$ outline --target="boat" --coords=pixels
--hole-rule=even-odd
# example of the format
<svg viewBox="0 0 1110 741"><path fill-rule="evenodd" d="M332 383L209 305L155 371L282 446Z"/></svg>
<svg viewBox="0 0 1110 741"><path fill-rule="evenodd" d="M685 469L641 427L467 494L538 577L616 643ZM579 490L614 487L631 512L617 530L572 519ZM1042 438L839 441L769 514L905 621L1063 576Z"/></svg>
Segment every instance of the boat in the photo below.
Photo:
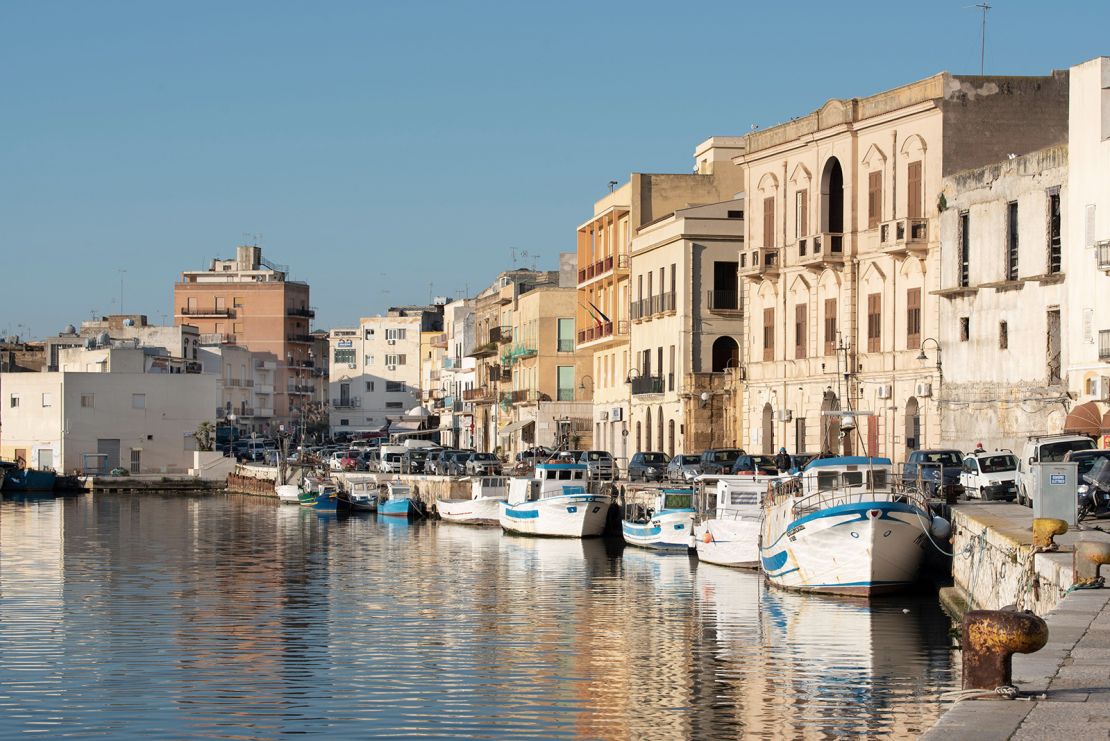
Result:
<svg viewBox="0 0 1110 741"><path fill-rule="evenodd" d="M769 484L775 477L766 475L733 475L704 480L703 498L698 521L694 524L694 541L699 561L736 568L760 569L759 542L762 513L762 501Z"/></svg>
<svg viewBox="0 0 1110 741"><path fill-rule="evenodd" d="M31 469L17 463L4 462L0 465L3 469L3 480L2 491L7 494L15 494L29 492L49 492L53 490L56 479L56 472L49 470Z"/></svg>
<svg viewBox="0 0 1110 741"><path fill-rule="evenodd" d="M376 483L372 481L351 483L347 489L339 491L337 495L339 508L351 512L376 512L378 508L378 488Z"/></svg>
<svg viewBox="0 0 1110 741"><path fill-rule="evenodd" d="M890 459L855 456L844 456L812 461L797 475L774 480L764 500L760 552L761 566L769 581L777 586L792 589L841 595L868 596L900 590L915 582L931 528L941 531L941 524L932 521L926 500L918 492L902 489L894 479Z"/></svg>
<svg viewBox="0 0 1110 741"><path fill-rule="evenodd" d="M625 542L629 545L655 550L685 553L693 547L692 534L695 513L694 502L694 492L692 488L666 488L632 493L625 507L625 516L622 520L622 532Z"/></svg>
<svg viewBox="0 0 1110 741"><path fill-rule="evenodd" d="M317 512L326 513L336 512L338 509L337 487L331 484L324 484L319 487L312 505Z"/></svg>
<svg viewBox="0 0 1110 741"><path fill-rule="evenodd" d="M444 521L456 523L478 525L498 525L500 504L507 500L509 483L508 476L480 476L471 479L471 497L465 498L436 499L436 508L439 515Z"/></svg>
<svg viewBox="0 0 1110 741"><path fill-rule="evenodd" d="M302 491L300 486L292 484L275 485L275 492L280 502L285 503L291 503L295 504L299 502Z"/></svg>
<svg viewBox="0 0 1110 741"><path fill-rule="evenodd" d="M412 497L412 490L409 485L398 481L390 481L386 483L387 491L386 498L378 505L378 513L383 516L405 518L421 517L423 513L419 502Z"/></svg>
<svg viewBox="0 0 1110 741"><path fill-rule="evenodd" d="M499 504L499 523L506 532L530 535L580 538L602 535L612 499L608 495L592 494L587 489L587 465L579 463L538 463L531 478L510 478L508 500Z"/></svg>

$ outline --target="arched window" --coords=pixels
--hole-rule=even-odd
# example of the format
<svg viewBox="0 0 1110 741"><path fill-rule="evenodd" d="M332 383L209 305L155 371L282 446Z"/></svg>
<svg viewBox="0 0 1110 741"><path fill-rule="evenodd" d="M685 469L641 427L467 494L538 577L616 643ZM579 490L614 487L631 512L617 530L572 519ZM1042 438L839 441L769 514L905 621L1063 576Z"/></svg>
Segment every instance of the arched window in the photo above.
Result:
<svg viewBox="0 0 1110 741"><path fill-rule="evenodd" d="M910 397L906 403L905 412L905 428L904 437L907 452L919 449L921 443L920 436L920 429L921 425L919 403L915 397Z"/></svg>
<svg viewBox="0 0 1110 741"><path fill-rule="evenodd" d="M653 432L652 423L652 415L651 410L649 407L645 413L645 447L639 450L648 451L655 450L652 446L652 436Z"/></svg>
<svg viewBox="0 0 1110 741"><path fill-rule="evenodd" d="M675 421L672 419L668 421L668 439L667 452L668 456L673 457L675 453Z"/></svg>
<svg viewBox="0 0 1110 741"><path fill-rule="evenodd" d="M839 417L827 415L824 412L839 410L839 402L835 393L831 389L824 392L821 408L822 413L821 424L821 452L830 453L839 453Z"/></svg>
<svg viewBox="0 0 1110 741"><path fill-rule="evenodd" d="M664 450L664 415L661 406L657 408L657 439L658 445L656 449L660 451Z"/></svg>
<svg viewBox="0 0 1110 741"><path fill-rule="evenodd" d="M643 450L641 443L642 443L641 428L641 423L637 420L635 427L635 440L636 444L635 451L638 452Z"/></svg>
<svg viewBox="0 0 1110 741"><path fill-rule="evenodd" d="M712 346L712 372L723 372L728 368L737 367L739 363L739 346L736 340L728 336L721 336L715 340Z"/></svg>
<svg viewBox="0 0 1110 741"><path fill-rule="evenodd" d="M843 171L839 160L835 157L831 157L825 164L821 180L821 202L822 208L821 219L822 231L837 234L844 232L844 180ZM827 245L825 249L832 249L832 245Z"/></svg>

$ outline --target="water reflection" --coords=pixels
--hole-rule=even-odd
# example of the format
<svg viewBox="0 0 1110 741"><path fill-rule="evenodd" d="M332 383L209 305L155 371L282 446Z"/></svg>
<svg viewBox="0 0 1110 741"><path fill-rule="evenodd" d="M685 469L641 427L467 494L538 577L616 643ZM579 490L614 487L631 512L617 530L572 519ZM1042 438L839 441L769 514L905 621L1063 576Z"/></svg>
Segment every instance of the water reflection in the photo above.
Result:
<svg viewBox="0 0 1110 741"><path fill-rule="evenodd" d="M207 498L85 496L68 500L0 501L0 736L39 731L136 736L267 738L282 733L376 736L482 735L653 738L914 733L939 715L938 694L953 684L945 622L933 599L882 602L877 606L767 590L758 576L603 542L508 537L495 530L424 522L395 523L370 517L320 518L313 511L244 497Z"/></svg>

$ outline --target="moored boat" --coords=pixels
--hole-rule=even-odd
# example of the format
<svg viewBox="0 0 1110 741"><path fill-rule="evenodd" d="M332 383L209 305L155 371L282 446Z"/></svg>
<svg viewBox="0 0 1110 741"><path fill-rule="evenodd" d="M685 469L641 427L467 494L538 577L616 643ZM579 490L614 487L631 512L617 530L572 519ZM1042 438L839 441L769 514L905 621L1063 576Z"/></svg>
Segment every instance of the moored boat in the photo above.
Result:
<svg viewBox="0 0 1110 741"><path fill-rule="evenodd" d="M445 521L463 524L482 525L498 525L500 504L508 499L508 477L500 476L476 476L471 481L471 497L463 499L437 499L436 508L440 517Z"/></svg>
<svg viewBox="0 0 1110 741"><path fill-rule="evenodd" d="M587 489L587 465L577 463L541 463L536 465L533 478L510 478L508 500L499 504L499 521L504 531L529 535L581 538L601 535L604 529L611 499L608 495L592 494Z"/></svg>
<svg viewBox="0 0 1110 741"><path fill-rule="evenodd" d="M760 565L759 554L759 543L763 496L774 477L765 475L735 475L718 477L705 481L706 488L699 518L694 527L694 539L699 561L736 568L758 569Z"/></svg>
<svg viewBox="0 0 1110 741"><path fill-rule="evenodd" d="M285 503L291 503L295 504L299 502L302 491L301 486L290 484L275 485L275 492L280 502Z"/></svg>
<svg viewBox="0 0 1110 741"><path fill-rule="evenodd" d="M409 485L398 481L390 481L386 483L387 489L387 494L385 499L378 504L378 512L381 516L404 518L415 518L424 515L418 501L412 497L412 490Z"/></svg>
<svg viewBox="0 0 1110 741"><path fill-rule="evenodd" d="M312 506L318 513L333 513L338 511L337 487L330 484L326 484L320 486L317 492Z"/></svg>
<svg viewBox="0 0 1110 741"><path fill-rule="evenodd" d="M622 521L622 533L626 544L654 550L686 553L693 546L692 529L695 513L693 488L667 488L633 493L625 505L625 515Z"/></svg>
<svg viewBox="0 0 1110 741"><path fill-rule="evenodd" d="M352 512L376 512L378 508L378 488L376 482L369 481L351 483L347 489L341 489L337 494L339 508Z"/></svg>
<svg viewBox="0 0 1110 741"><path fill-rule="evenodd" d="M928 529L933 525L926 501L917 493L896 488L889 459L846 456L812 461L798 476L775 480L764 501L760 553L761 565L768 579L777 586L800 590L846 595L866 596L903 589L916 580L924 549L928 544Z"/></svg>
<svg viewBox="0 0 1110 741"><path fill-rule="evenodd" d="M3 467L3 491L9 494L31 492L49 492L53 490L57 474L53 471L27 468L21 465L7 462Z"/></svg>

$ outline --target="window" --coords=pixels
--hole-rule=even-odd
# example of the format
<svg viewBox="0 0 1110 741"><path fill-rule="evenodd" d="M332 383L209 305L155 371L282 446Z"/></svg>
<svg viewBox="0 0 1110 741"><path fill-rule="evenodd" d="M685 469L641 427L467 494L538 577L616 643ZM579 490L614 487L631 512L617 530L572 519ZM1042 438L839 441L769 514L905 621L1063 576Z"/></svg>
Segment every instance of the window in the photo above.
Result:
<svg viewBox="0 0 1110 741"><path fill-rule="evenodd" d="M877 228L881 220L882 175L881 171L874 171L869 173L868 190L868 229L872 229Z"/></svg>
<svg viewBox="0 0 1110 741"><path fill-rule="evenodd" d="M999 321L999 349L1008 349L1008 325L1006 321Z"/></svg>
<svg viewBox="0 0 1110 741"><path fill-rule="evenodd" d="M132 394L132 409L145 409L146 407L145 401L147 396L144 394Z"/></svg>
<svg viewBox="0 0 1110 741"><path fill-rule="evenodd" d="M881 348L881 299L882 297L880 293L873 293L868 295L867 302L867 352L879 352Z"/></svg>
<svg viewBox="0 0 1110 741"><path fill-rule="evenodd" d="M10 408L18 408L20 405L20 397L13 393L10 397Z"/></svg>
<svg viewBox="0 0 1110 741"><path fill-rule="evenodd" d="M374 362L374 356L370 354L364 356L364 365L368 366L372 366Z"/></svg>
<svg viewBox="0 0 1110 741"><path fill-rule="evenodd" d="M385 361L386 365L406 365L406 354L387 354L385 357Z"/></svg>
<svg viewBox="0 0 1110 741"><path fill-rule="evenodd" d="M385 409L404 409L404 402L398 402L390 401L385 403Z"/></svg>
<svg viewBox="0 0 1110 741"><path fill-rule="evenodd" d="M773 197L764 198L763 205L763 246L769 248L774 246L774 236L775 232L774 227L775 203Z"/></svg>
<svg viewBox="0 0 1110 741"><path fill-rule="evenodd" d="M557 328L557 352L573 352L575 348L574 332L575 328L575 320L572 318L559 318Z"/></svg>
<svg viewBox="0 0 1110 741"><path fill-rule="evenodd" d="M922 165L921 161L909 162L907 173L907 216L912 219L921 218L922 214Z"/></svg>
<svg viewBox="0 0 1110 741"><path fill-rule="evenodd" d="M41 398L41 403L42 407L51 407L53 399L51 393L42 393Z"/></svg>
<svg viewBox="0 0 1110 741"><path fill-rule="evenodd" d="M226 298L218 296L215 299L215 308L217 312L225 311L226 307Z"/></svg>
<svg viewBox="0 0 1110 741"><path fill-rule="evenodd" d="M803 189L796 192L795 202L796 237L800 239L808 235L808 189Z"/></svg>
<svg viewBox="0 0 1110 741"><path fill-rule="evenodd" d="M1018 281L1018 205L1016 201L1008 202L1007 215L1007 245L1006 264L1007 268L1006 277L1008 281Z"/></svg>
<svg viewBox="0 0 1110 741"><path fill-rule="evenodd" d="M352 364L356 362L355 349L335 349L333 355L333 362L339 364Z"/></svg>
<svg viewBox="0 0 1110 741"><path fill-rule="evenodd" d="M970 331L970 317L960 317L960 341L965 342L969 341Z"/></svg>
<svg viewBox="0 0 1110 741"><path fill-rule="evenodd" d="M406 392L406 384L402 381L386 381L386 392L391 393Z"/></svg>
<svg viewBox="0 0 1110 741"><path fill-rule="evenodd" d="M907 349L914 349L919 347L921 343L921 288L914 288L907 291L907 304L906 323Z"/></svg>
<svg viewBox="0 0 1110 741"><path fill-rule="evenodd" d="M141 471L141 459L142 449L131 449L130 454L130 474L138 475Z"/></svg>
<svg viewBox="0 0 1110 741"><path fill-rule="evenodd" d="M835 299L826 299L824 303L824 355L829 356L834 354L836 350L837 318L837 304Z"/></svg>
<svg viewBox="0 0 1110 741"><path fill-rule="evenodd" d="M233 297L232 302L234 308L243 308L243 301L242 297L236 297Z"/></svg>
<svg viewBox="0 0 1110 741"><path fill-rule="evenodd" d="M340 427L341 426L349 426L349 419L345 419L341 418L339 422Z"/></svg>
<svg viewBox="0 0 1110 741"><path fill-rule="evenodd" d="M557 366L557 401L574 401L574 382L575 370L573 366Z"/></svg>
<svg viewBox="0 0 1110 741"><path fill-rule="evenodd" d="M375 333L375 329L369 328L364 330L364 339L369 340L374 339Z"/></svg>
<svg viewBox="0 0 1110 741"><path fill-rule="evenodd" d="M405 329L386 329L386 340L405 340L406 331Z"/></svg>
<svg viewBox="0 0 1110 741"><path fill-rule="evenodd" d="M1048 273L1053 274L1061 272L1062 268L1061 223L1061 208L1060 195L1058 191L1049 194L1048 214L1049 218ZM1093 206L1091 212L1093 217Z"/></svg>
<svg viewBox="0 0 1110 741"><path fill-rule="evenodd" d="M1061 312L1057 307L1048 311L1046 316L1047 332L1047 346L1046 351L1048 385L1054 385L1062 383L1061 362Z"/></svg>
<svg viewBox="0 0 1110 741"><path fill-rule="evenodd" d="M795 358L806 358L807 322L807 318L808 304L797 304L795 307Z"/></svg>
<svg viewBox="0 0 1110 741"><path fill-rule="evenodd" d="M94 394L81 394L80 404L82 408L94 408Z"/></svg>
<svg viewBox="0 0 1110 741"><path fill-rule="evenodd" d="M958 287L965 288L969 286L970 270L970 246L969 223L969 213L966 211L960 213L959 218L959 278Z"/></svg>
<svg viewBox="0 0 1110 741"><path fill-rule="evenodd" d="M743 210L728 210L726 216L730 219L744 219L744 214Z"/></svg>
<svg viewBox="0 0 1110 741"><path fill-rule="evenodd" d="M763 324L763 361L769 361L774 359L774 308L764 309Z"/></svg>
<svg viewBox="0 0 1110 741"><path fill-rule="evenodd" d="M243 331L243 326L241 322L234 322L232 330L235 334L241 334Z"/></svg>
<svg viewBox="0 0 1110 741"><path fill-rule="evenodd" d="M374 392L375 388L375 381L365 381L365 391L370 392Z"/></svg>

